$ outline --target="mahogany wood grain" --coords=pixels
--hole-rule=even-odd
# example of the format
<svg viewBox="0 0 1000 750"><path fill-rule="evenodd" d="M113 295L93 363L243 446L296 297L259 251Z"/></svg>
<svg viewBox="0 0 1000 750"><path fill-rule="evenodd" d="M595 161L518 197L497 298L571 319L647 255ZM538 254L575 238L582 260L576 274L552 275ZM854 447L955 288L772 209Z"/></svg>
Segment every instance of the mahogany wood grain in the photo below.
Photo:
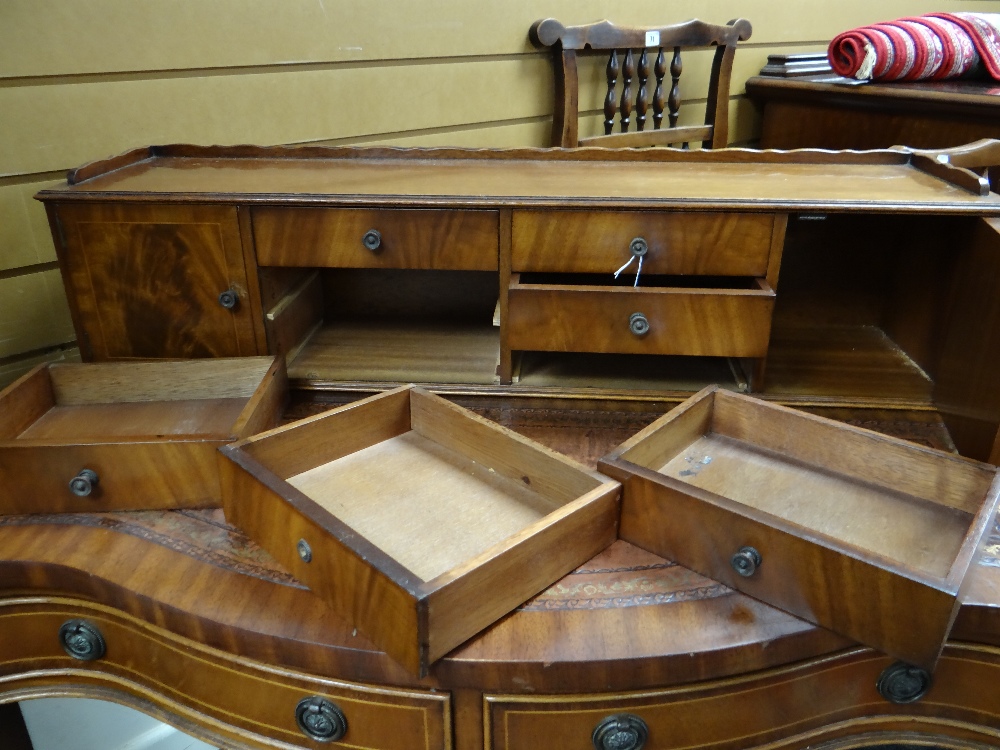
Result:
<svg viewBox="0 0 1000 750"><path fill-rule="evenodd" d="M57 401L60 405L109 404L131 402L183 400L202 398L251 398L274 365L274 357L256 357L252 358L224 358L197 361L74 363L49 365L48 370Z"/></svg>
<svg viewBox="0 0 1000 750"><path fill-rule="evenodd" d="M815 75L788 77L763 75L750 78L746 83L747 94L762 107L761 147L766 148L783 148L867 149L903 145L922 149L954 147L982 138L1000 137L1000 107L992 83L983 80L903 82L845 85L827 71Z"/></svg>
<svg viewBox="0 0 1000 750"><path fill-rule="evenodd" d="M297 351L307 338L323 322L323 287L318 273L314 272L293 288L272 307L265 312L264 323L267 333L269 350L276 354L291 354Z"/></svg>
<svg viewBox="0 0 1000 750"><path fill-rule="evenodd" d="M41 417L55 405L56 399L48 369L43 365L39 365L24 375L0 392L0 433L0 440L11 440L16 438L33 423Z"/></svg>
<svg viewBox="0 0 1000 750"><path fill-rule="evenodd" d="M939 740L941 746L968 747L948 740L973 742L972 747L992 746L1000 736L994 728L998 715L996 703L979 687L959 675L976 649L948 648L926 701L896 707L883 699L875 688L880 672L891 662L864 649L716 683L709 682L658 691L598 695L484 696L489 748L515 750L537 747L538 738L546 737L546 746L560 750L586 746L595 727L606 717L626 712L640 716L649 728L648 747L687 749L709 746L722 749L880 746L884 743ZM987 679L1000 667L995 650L990 649L985 662L976 669L978 678ZM824 744L853 735L846 744Z"/></svg>
<svg viewBox="0 0 1000 750"><path fill-rule="evenodd" d="M82 605L60 598L38 597L5 602L0 609L0 662L6 689L11 689L12 675L22 691L47 687L51 694L60 694L59 682L94 688L108 688L147 700L152 698L174 715L212 733L209 738L254 747L316 747L295 724L295 708L299 700L316 694L332 700L346 715L348 730L343 742L355 747L405 750L450 748L450 706L447 694L351 683L294 670L253 663L98 604ZM107 655L97 662L84 664L65 655L59 643L58 630L65 621L80 617L101 630L107 644ZM142 664L157 664L155 674L144 673Z"/></svg>
<svg viewBox="0 0 1000 750"><path fill-rule="evenodd" d="M258 207L252 211L258 263L265 266L296 266L465 270L497 270L498 216L495 211L467 211L367 209L325 209ZM380 233L379 246L373 250L365 246L363 238L371 229Z"/></svg>
<svg viewBox="0 0 1000 750"><path fill-rule="evenodd" d="M760 279L747 289L716 288L638 287L587 286L568 283L525 283L514 273L509 291L509 343L512 349L573 352L592 352L638 354L676 354L710 356L758 357L766 355L775 293ZM630 319L634 313L642 313L648 320L648 334L636 335L630 329Z"/></svg>
<svg viewBox="0 0 1000 750"><path fill-rule="evenodd" d="M310 336L289 362L289 374L293 379L315 383L345 381L375 382L379 383L490 384L498 382L497 370L500 348L499 333L490 323L428 322L408 318L384 321L344 320L327 323Z"/></svg>
<svg viewBox="0 0 1000 750"><path fill-rule="evenodd" d="M602 470L626 483L621 526L621 538L679 561L750 594L902 658L932 668L956 614L963 579L996 513L1000 488L995 469L757 401L709 387L674 414L668 414L598 463ZM748 544L759 551L764 561L751 577L738 576L729 567L729 557ZM892 467L905 455L897 477L864 471L862 464ZM844 431L845 453L859 458L855 463L838 453L840 441L825 430ZM874 607L864 594L849 595L852 585L877 594ZM677 419L680 435L658 438ZM947 475L956 470L956 488L938 472L937 463ZM683 449L661 465L666 449ZM710 411L698 402L713 401Z"/></svg>
<svg viewBox="0 0 1000 750"><path fill-rule="evenodd" d="M516 272L534 271L600 273L611 274L631 258L630 243L636 236L645 239L649 248L643 259L642 274L682 274L764 276L767 270L774 218L766 214L746 214L548 211L519 210L514 212L512 247L512 270ZM634 276L637 264L634 260L625 273Z"/></svg>
<svg viewBox="0 0 1000 750"><path fill-rule="evenodd" d="M615 540L619 486L594 472L427 393L408 387L267 433L223 451L243 470L223 468L227 516L247 531L332 603L334 608L412 671L423 675L431 663ZM313 550L308 559L296 561L295 542L305 538ZM308 464L299 455L305 440L310 443ZM250 488L255 476L262 487ZM361 577L345 576L345 569Z"/></svg>
<svg viewBox="0 0 1000 750"><path fill-rule="evenodd" d="M996 462L1000 456L992 453L1000 432L1000 392L996 387L997 369L1000 365L1000 303L995 292L1000 274L1000 223L993 220L976 221L971 240L961 251L955 276L949 292L950 307L940 337L940 357L937 363L934 396L956 445L963 454Z"/></svg>
<svg viewBox="0 0 1000 750"><path fill-rule="evenodd" d="M127 358L217 357L258 354L255 321L261 314L251 303L236 210L230 207L204 206L199 207L102 205L98 206L59 206L56 217L66 246L57 248L64 256L65 282L74 288L85 358L101 360ZM230 289L240 298L232 311L220 306L219 295Z"/></svg>
<svg viewBox="0 0 1000 750"><path fill-rule="evenodd" d="M99 176L78 185L39 191L40 200L102 199L127 197L140 202L172 201L252 204L301 203L303 196L319 196L322 203L342 206L496 208L499 202L515 201L520 206L631 208L733 209L749 202L755 211L795 210L843 210L958 213L980 214L1000 208L1000 196L976 196L909 167L909 153L888 151L859 154L816 151L768 152L734 149L692 152L667 149L637 152L601 148L556 150L360 149L203 148L182 146L164 149L165 156ZM622 188L608 190L607 164L628 163L628 180ZM295 157L293 169L284 157Z"/></svg>

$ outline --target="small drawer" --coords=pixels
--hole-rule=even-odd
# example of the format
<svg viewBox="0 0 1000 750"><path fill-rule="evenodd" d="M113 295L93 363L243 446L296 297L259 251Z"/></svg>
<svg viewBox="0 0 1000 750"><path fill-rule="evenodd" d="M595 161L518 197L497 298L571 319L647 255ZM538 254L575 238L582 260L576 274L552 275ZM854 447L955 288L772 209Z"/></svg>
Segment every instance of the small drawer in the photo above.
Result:
<svg viewBox="0 0 1000 750"><path fill-rule="evenodd" d="M496 211L317 208L257 207L251 210L258 265L269 266L470 270L498 270L499 223Z"/></svg>
<svg viewBox="0 0 1000 750"><path fill-rule="evenodd" d="M688 400L601 459L600 470L625 483L620 532L621 538L795 615L926 670L933 670L958 610L968 570L991 529L1000 497L1000 484L995 467L710 386Z"/></svg>
<svg viewBox="0 0 1000 750"><path fill-rule="evenodd" d="M580 284L525 283L533 278L515 273L509 289L508 340L511 350L607 353L753 357L765 356L768 344L775 294L763 279L746 279L727 287L639 287L591 286Z"/></svg>
<svg viewBox="0 0 1000 750"><path fill-rule="evenodd" d="M632 252L643 254L643 274L680 274L764 276L767 270L774 219L771 214L754 214L691 212L673 213L645 211L590 211L526 210L513 212L512 270L517 271L612 273L633 258L630 273L639 265Z"/></svg>
<svg viewBox="0 0 1000 750"><path fill-rule="evenodd" d="M412 385L374 396L223 448L223 483L226 518L260 544L361 633L414 673L424 675L432 663L601 551L615 540L620 485L562 456Z"/></svg>
<svg viewBox="0 0 1000 750"><path fill-rule="evenodd" d="M0 393L0 514L50 513L205 507L221 505L217 452L220 445L267 429L279 421L287 390L284 358L257 357L209 360L54 364L38 367Z"/></svg>

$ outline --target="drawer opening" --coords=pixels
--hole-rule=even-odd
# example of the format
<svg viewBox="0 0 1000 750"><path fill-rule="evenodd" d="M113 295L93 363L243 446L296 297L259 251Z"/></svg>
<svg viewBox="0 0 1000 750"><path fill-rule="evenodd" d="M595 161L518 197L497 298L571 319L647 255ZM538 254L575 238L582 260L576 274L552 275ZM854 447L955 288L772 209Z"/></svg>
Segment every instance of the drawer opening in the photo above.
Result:
<svg viewBox="0 0 1000 750"><path fill-rule="evenodd" d="M384 270L362 269L301 269L267 268L260 271L269 349L286 355L290 378L300 385L337 382L410 383L462 383L488 385L497 382L500 343L499 330L493 323L498 299L497 274L487 271Z"/></svg>
<svg viewBox="0 0 1000 750"><path fill-rule="evenodd" d="M726 389L742 392L749 390L748 368L742 362L726 357L705 357L654 355L606 354L568 352L523 351L515 357L514 386L519 389L557 392L571 390L598 395L604 393L611 397L625 393L654 395L660 398L685 398L704 387L705 383L715 383Z"/></svg>

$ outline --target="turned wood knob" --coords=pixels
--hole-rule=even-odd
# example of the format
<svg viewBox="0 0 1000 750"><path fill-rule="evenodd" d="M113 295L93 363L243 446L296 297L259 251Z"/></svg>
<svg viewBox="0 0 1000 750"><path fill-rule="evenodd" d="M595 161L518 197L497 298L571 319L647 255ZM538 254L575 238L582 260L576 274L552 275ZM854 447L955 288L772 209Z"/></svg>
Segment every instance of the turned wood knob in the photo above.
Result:
<svg viewBox="0 0 1000 750"><path fill-rule="evenodd" d="M90 495L99 482L99 478L96 472L90 469L85 468L69 481L69 490L75 495L81 497L85 497Z"/></svg>
<svg viewBox="0 0 1000 750"><path fill-rule="evenodd" d="M319 742L331 742L336 741L344 737L347 731L347 721L345 715L334 703L320 696L312 696L303 699L297 704L295 712L296 722L303 733L310 738Z"/></svg>
<svg viewBox="0 0 1000 750"><path fill-rule="evenodd" d="M636 312L631 315L629 319L629 330L635 335L640 337L646 335L650 329L650 325L648 320L644 314L640 312Z"/></svg>
<svg viewBox="0 0 1000 750"><path fill-rule="evenodd" d="M371 229L364 234L362 241L366 249L373 252L380 248L382 239L379 230Z"/></svg>
<svg viewBox="0 0 1000 750"><path fill-rule="evenodd" d="M638 258L645 256L648 251L648 243L643 237L636 237L630 241L629 249L632 255Z"/></svg>
<svg viewBox="0 0 1000 750"><path fill-rule="evenodd" d="M762 562L761 554L753 547L749 546L743 546L731 558L731 565L738 574L744 577L749 577L753 575Z"/></svg>
<svg viewBox="0 0 1000 750"><path fill-rule="evenodd" d="M641 750L648 738L648 728L645 722L639 717L632 714L620 714L610 716L602 720L595 728L592 735L592 740L595 750Z"/></svg>
<svg viewBox="0 0 1000 750"><path fill-rule="evenodd" d="M97 627L79 619L66 621L60 628L59 633L60 642L67 654L74 658L85 661L99 660L105 653L106 648L104 638Z"/></svg>
<svg viewBox="0 0 1000 750"><path fill-rule="evenodd" d="M238 295L234 290L230 289L219 294L218 300L220 305L224 308L230 310L234 309L238 302Z"/></svg>

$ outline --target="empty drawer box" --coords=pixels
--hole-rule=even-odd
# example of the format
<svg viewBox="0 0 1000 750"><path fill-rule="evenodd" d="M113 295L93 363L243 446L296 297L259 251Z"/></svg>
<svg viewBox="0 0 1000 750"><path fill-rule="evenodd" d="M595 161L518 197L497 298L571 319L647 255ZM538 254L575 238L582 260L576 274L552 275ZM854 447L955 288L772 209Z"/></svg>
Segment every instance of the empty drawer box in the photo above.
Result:
<svg viewBox="0 0 1000 750"><path fill-rule="evenodd" d="M424 674L433 662L608 546L617 536L620 485L556 453L416 387L408 385L225 447L222 452L232 461L222 477L226 517L262 545L364 635L414 673Z"/></svg>
<svg viewBox="0 0 1000 750"><path fill-rule="evenodd" d="M218 446L276 425L288 390L284 362L268 357L207 360L54 364L39 366L0 393L0 482L5 487L0 497L0 512L7 514L187 508L221 505Z"/></svg>
<svg viewBox="0 0 1000 750"><path fill-rule="evenodd" d="M959 607L962 585L995 514L999 489L995 467L711 387L692 397L601 460L600 469L624 483L620 537L640 547L669 558L768 603L917 666L933 669Z"/></svg>

